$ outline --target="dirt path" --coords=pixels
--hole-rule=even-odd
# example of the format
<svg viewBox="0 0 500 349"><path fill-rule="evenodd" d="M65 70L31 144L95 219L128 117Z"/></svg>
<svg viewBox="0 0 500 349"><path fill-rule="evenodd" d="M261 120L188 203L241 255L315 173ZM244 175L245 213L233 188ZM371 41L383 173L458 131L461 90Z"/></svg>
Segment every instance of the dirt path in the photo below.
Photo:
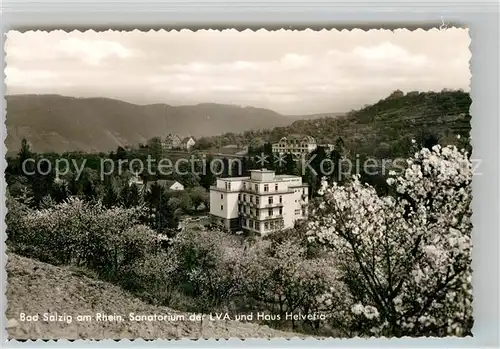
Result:
<svg viewBox="0 0 500 349"><path fill-rule="evenodd" d="M124 338L163 339L202 338L292 338L300 335L279 331L250 322L246 323L233 320L203 321L203 326L199 326L201 321L189 320L189 314L180 312L164 307L156 307L143 302L120 288L111 284L75 274L67 269L51 265L9 253L7 267L8 278L7 293L8 307L6 313L8 321L8 334L10 339L120 339ZM162 315L169 319L152 321L130 321L129 316L130 312L146 315ZM27 316L39 314L38 321L22 321L22 312ZM106 320L105 315L121 315L123 322L116 317L111 317Z"/></svg>

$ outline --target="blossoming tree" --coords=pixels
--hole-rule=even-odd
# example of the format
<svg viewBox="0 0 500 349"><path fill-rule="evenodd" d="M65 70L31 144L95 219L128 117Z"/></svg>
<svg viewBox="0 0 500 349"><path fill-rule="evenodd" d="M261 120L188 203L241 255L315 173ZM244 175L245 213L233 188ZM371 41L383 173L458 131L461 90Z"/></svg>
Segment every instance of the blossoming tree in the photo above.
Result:
<svg viewBox="0 0 500 349"><path fill-rule="evenodd" d="M349 296L344 299L351 311L343 320L342 325L360 335L417 336L469 335L472 325L471 254L471 190L472 168L466 152L451 146L442 148L438 145L430 149L424 148L407 161L407 166L398 177L394 172L387 181L393 191L391 195L380 197L373 188L360 182L358 176L344 186L324 184L320 192L324 200L312 211L308 232L310 241L321 245L331 252L348 288Z"/></svg>

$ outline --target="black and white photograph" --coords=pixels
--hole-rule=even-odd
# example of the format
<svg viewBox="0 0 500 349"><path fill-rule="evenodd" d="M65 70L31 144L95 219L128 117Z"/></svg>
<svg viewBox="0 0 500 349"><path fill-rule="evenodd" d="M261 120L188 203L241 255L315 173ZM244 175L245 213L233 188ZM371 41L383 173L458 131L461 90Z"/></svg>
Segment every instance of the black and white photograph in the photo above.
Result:
<svg viewBox="0 0 500 349"><path fill-rule="evenodd" d="M430 29L314 30L203 30L9 31L5 37L6 135L5 199L7 331L9 339L175 339L276 338L467 337L473 335L472 246L472 178L481 175L481 160L472 158L469 29L451 27Z"/></svg>

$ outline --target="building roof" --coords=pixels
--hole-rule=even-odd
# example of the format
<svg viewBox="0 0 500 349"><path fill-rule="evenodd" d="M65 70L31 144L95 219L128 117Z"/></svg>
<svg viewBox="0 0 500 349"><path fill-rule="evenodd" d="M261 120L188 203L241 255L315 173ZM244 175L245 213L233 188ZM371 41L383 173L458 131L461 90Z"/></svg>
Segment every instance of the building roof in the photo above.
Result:
<svg viewBox="0 0 500 349"><path fill-rule="evenodd" d="M259 183L263 182L261 180L253 179L249 176L244 176L246 177L233 177L219 178L219 180L226 181L245 181L255 183ZM275 175L273 179L267 179L264 181L269 182L278 182L287 179L302 179L301 177L296 175L291 175L284 174L280 175ZM266 172L264 173L275 172L272 170L262 169L259 169L255 170L250 170L250 172Z"/></svg>
<svg viewBox="0 0 500 349"><path fill-rule="evenodd" d="M276 178L284 179L291 178L300 178L298 177L302 178L301 177L296 175L291 175L283 174L281 175L276 175Z"/></svg>
<svg viewBox="0 0 500 349"><path fill-rule="evenodd" d="M166 141L173 141L177 140L180 141L181 139L178 135L170 133L166 136Z"/></svg>
<svg viewBox="0 0 500 349"><path fill-rule="evenodd" d="M219 178L219 180L228 181L236 181L247 180L251 178L248 176L244 176L246 177L233 177Z"/></svg>
<svg viewBox="0 0 500 349"><path fill-rule="evenodd" d="M273 173L276 171L272 170L269 170L265 168L260 168L262 169L254 169L249 171L252 172L260 172L269 173Z"/></svg>
<svg viewBox="0 0 500 349"><path fill-rule="evenodd" d="M310 143L316 143L315 139L312 137L308 135L295 134L291 134L281 138L280 141L285 140L289 141L292 140L301 140L306 141Z"/></svg>
<svg viewBox="0 0 500 349"><path fill-rule="evenodd" d="M176 183L182 184L175 180L163 179L159 179L161 180L152 181L148 181L146 187L147 185L147 189L149 189L155 183L163 187L168 188L169 188Z"/></svg>
<svg viewBox="0 0 500 349"><path fill-rule="evenodd" d="M184 137L182 140L183 143L185 143L192 139L195 140L191 137Z"/></svg>
<svg viewBox="0 0 500 349"><path fill-rule="evenodd" d="M159 183L158 184L168 187L170 187L176 183L178 183L177 181L173 180L159 180L155 182Z"/></svg>

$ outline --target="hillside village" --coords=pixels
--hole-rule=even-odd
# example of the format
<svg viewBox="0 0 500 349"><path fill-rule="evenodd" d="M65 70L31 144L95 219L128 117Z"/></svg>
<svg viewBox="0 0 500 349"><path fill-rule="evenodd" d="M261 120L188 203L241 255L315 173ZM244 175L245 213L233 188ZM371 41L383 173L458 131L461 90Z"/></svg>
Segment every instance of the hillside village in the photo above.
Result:
<svg viewBox="0 0 500 349"><path fill-rule="evenodd" d="M335 256L344 256L343 247L330 247L320 231L315 239L311 227L340 224L350 213L335 216L338 208L326 206L330 213L324 214L325 202L335 202L348 210L363 212L360 225L373 226L381 216L391 222L391 230L383 230L388 234L405 234L399 230L408 225L400 220L414 207L424 207L425 203L411 202L391 185L391 179L408 176L406 167L374 174L345 172L344 161L375 160L377 170L384 168L376 161L397 158L412 159L418 149L434 149L436 159L443 156L435 145L453 145L470 150L469 94L459 91L443 91L439 93L396 93L375 104L340 116L298 121L286 126L206 137L184 136L180 133L164 132L134 145L120 146L109 152L92 152L38 153L32 149L30 140L24 140L16 155L7 158L6 180L8 184L7 205L8 246L13 263L25 263L21 256L64 267L73 267L92 278L99 279L124 289L142 302L186 312L206 313L229 311L235 314L260 309L277 316L273 321L262 320L257 323L280 330L320 336L342 336L344 330L367 336L372 327L368 324L359 327L356 319L340 319L345 307L356 306L346 295L354 291L336 276L335 262L356 264L355 259L339 260ZM57 176L52 166L62 157L85 165L80 173L77 166ZM412 334L421 332L444 335L443 328L414 329L382 329L382 333ZM29 177L23 173L22 165L26 159L48 159ZM130 165L134 161L143 164L153 158L152 174L132 166L118 172L120 163ZM364 206L354 206L358 197L364 197L381 207L374 213ZM160 172L162 158L172 160L175 171L164 175ZM462 309L463 329L462 335L470 332L470 316ZM445 225L452 216L443 205L438 222ZM102 171L102 159L108 159L116 171ZM303 319L290 321L285 315L294 312L305 314ZM366 282L356 266L357 274L348 276L356 282ZM466 160L467 153L455 153L451 148L447 151L459 159ZM324 201L325 185L337 188L327 193L332 201ZM467 207L458 206L453 214L467 215ZM428 226L428 234L439 232L442 226ZM14 323L10 333L19 333L20 323ZM413 242L400 241L403 252ZM449 290L455 292L462 287L457 281ZM330 314L319 320L312 315L320 313ZM453 186L454 190L466 186L465 182ZM400 212L398 217L390 215L393 210ZM324 221L330 214L337 219ZM398 260L411 257L398 254ZM376 296L385 297L381 288ZM449 190L440 187L431 190Z"/></svg>
<svg viewBox="0 0 500 349"><path fill-rule="evenodd" d="M58 186L55 193L49 197L46 192L34 193L35 206L47 200L59 202L69 197L92 198L101 197L105 205L111 207L117 202L122 202L129 206L150 200L152 206L170 204L164 217L156 216L156 225L171 229L186 225L192 215L201 216L205 226L220 222L220 218L238 220L238 224L221 224L239 232L250 223L254 227L254 220L246 218L247 202L240 196L230 204L220 191L227 191L222 181L243 181L257 175L257 171L267 171L273 174L266 185L272 186L288 176L307 188L306 199L310 200L315 197L322 178L314 173L320 172L321 163L327 160L336 167L329 175L337 181L343 181L340 161L356 157L382 159L408 156L412 151L411 139L430 147L437 143L469 146L470 116L468 112L470 97L465 92L445 90L439 93L431 92L425 93L396 91L388 97L371 106L339 116L297 121L286 127L278 127L268 130L246 131L239 134L228 133L213 137L195 137L169 132L153 137L144 143L118 148L108 154L113 161L140 159L145 162L148 156L158 159L167 158L175 162L180 159L196 159L195 165L190 167L187 161L180 166L185 168L182 176L175 173L151 176L147 172L137 173L126 170L118 176L106 176L103 181L96 181L99 161L105 153L89 154L70 152L62 155L87 162L79 184L71 172L56 180ZM8 161L7 180L14 195L18 196L26 184L17 180L15 158L11 157ZM367 182L373 185L381 192L386 192L385 175L365 176L360 173ZM265 230L288 228L294 224L272 221L261 224ZM217 165L221 171L211 169L207 171L202 165L219 158ZM305 159L315 159L306 169L301 168L301 157ZM20 151L32 154L29 140ZM250 217L260 214L260 210L248 207ZM294 205L281 207L276 214L280 215ZM261 201L268 200L269 193L263 191ZM266 157L267 163L259 163L259 157ZM54 160L58 154L45 153ZM231 169L231 163L236 161L239 166ZM403 127L411 132L398 132ZM266 215L273 217L274 212L269 211ZM290 208L295 216L298 209ZM167 195L164 201L159 200L163 195ZM386 138L388 134L392 134L390 141ZM300 216L306 216L300 208Z"/></svg>

